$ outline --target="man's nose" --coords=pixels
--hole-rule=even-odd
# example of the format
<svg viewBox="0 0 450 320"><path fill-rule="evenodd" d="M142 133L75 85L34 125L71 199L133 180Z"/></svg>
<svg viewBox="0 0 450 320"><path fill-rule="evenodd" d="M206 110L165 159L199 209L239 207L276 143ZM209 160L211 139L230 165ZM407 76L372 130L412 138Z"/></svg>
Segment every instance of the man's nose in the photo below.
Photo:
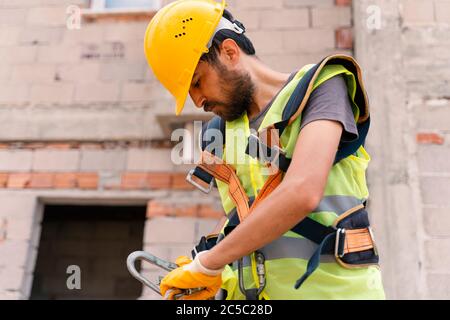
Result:
<svg viewBox="0 0 450 320"><path fill-rule="evenodd" d="M197 108L203 108L204 105L206 101L206 98L199 93L192 93L191 96L193 100L193 101Z"/></svg>

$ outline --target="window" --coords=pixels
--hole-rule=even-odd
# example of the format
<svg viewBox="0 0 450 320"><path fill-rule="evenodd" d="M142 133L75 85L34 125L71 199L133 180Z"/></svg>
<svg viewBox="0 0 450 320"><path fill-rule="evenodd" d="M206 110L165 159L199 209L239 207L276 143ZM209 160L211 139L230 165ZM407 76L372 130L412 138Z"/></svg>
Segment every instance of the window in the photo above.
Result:
<svg viewBox="0 0 450 320"><path fill-rule="evenodd" d="M130 17L135 18L142 18L147 19L152 17L162 6L162 0L91 0L88 8L82 11L85 19L95 21L101 19L124 19L128 21Z"/></svg>
<svg viewBox="0 0 450 320"><path fill-rule="evenodd" d="M94 11L109 11L113 12L122 11L151 11L158 10L161 6L161 0L91 0L90 9Z"/></svg>

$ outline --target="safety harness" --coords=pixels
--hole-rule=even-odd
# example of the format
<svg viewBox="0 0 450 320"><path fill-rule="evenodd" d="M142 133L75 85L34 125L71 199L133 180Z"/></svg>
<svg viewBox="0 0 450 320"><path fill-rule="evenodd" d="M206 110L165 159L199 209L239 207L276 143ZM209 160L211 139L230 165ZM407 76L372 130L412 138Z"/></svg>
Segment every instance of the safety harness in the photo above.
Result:
<svg viewBox="0 0 450 320"><path fill-rule="evenodd" d="M353 58L345 55L333 55L327 57L308 71L299 82L287 103L282 114L282 120L262 130L256 134L250 135L246 153L264 163L269 167L277 167L273 174L269 176L264 185L255 198L249 199L233 167L221 159L222 155L208 147L212 145L205 140L207 131L211 129L217 129L225 133L225 122L219 117L215 117L204 127L202 135L202 153L198 166L188 174L187 180L199 188L204 192L209 193L215 184L214 178L228 184L229 195L235 205L235 209L228 214L229 221L225 230L225 237L254 210L281 182L285 173L288 169L291 161L283 151L280 142L280 138L286 128L298 118L304 109L313 90L313 86L321 71L327 65L340 64L357 76L359 84L354 101L359 106L364 106L358 119L357 126L359 136L357 140L340 145L335 158L334 164L357 152L360 147L364 145L370 125L370 120L367 97L363 88L362 79L359 66ZM379 258L364 203L352 208L340 216L332 226L326 226L310 218L306 217L290 230L317 244L317 249L309 259L306 271L295 284L296 290L318 268L321 254L332 254L340 265L346 268L359 268L378 264ZM209 187L205 187L196 181L198 179ZM259 148L250 148L252 144Z"/></svg>

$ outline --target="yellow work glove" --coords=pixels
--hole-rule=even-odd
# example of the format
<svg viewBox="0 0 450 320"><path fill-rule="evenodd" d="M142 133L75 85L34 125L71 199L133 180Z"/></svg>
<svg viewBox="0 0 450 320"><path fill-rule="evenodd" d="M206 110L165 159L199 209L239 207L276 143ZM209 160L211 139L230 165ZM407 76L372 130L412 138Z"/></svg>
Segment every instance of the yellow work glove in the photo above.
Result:
<svg viewBox="0 0 450 320"><path fill-rule="evenodd" d="M190 295L186 295L181 298L184 300L206 300L215 296L218 290L220 289L222 281L221 276L223 269L215 270L211 270L204 267L198 258L207 251L203 251L196 255L195 259L192 260L184 256L180 257L176 260L176 264L180 267L170 272L161 282L160 291L165 300L173 300L175 295L180 294L182 289L206 288L203 290Z"/></svg>

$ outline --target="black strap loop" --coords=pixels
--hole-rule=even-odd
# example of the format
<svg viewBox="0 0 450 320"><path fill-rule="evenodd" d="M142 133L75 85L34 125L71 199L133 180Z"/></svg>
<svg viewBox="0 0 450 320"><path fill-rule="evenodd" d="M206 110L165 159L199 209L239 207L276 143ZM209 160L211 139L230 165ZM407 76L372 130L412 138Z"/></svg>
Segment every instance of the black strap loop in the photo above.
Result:
<svg viewBox="0 0 450 320"><path fill-rule="evenodd" d="M307 265L307 269L300 279L298 279L295 285L295 289L299 289L299 288L304 282L318 267L320 263L320 256L328 252L333 246L335 240L336 230L334 233L330 233L325 237L309 260Z"/></svg>
<svg viewBox="0 0 450 320"><path fill-rule="evenodd" d="M273 163L275 162L277 167L284 172L286 172L290 165L291 159L287 158L281 149L277 147L270 147L261 141L261 139L255 135L251 134L248 139L248 143L245 152L250 156L264 163L268 162Z"/></svg>

